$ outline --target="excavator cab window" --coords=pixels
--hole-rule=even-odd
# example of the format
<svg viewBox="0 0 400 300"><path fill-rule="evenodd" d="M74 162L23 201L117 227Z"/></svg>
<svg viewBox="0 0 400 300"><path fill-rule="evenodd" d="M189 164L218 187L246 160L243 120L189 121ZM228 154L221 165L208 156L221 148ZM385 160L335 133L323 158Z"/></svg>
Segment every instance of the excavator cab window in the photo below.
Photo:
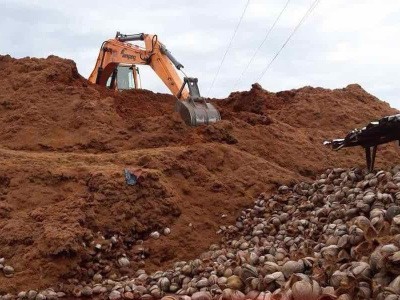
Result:
<svg viewBox="0 0 400 300"><path fill-rule="evenodd" d="M130 66L122 66L120 65L116 68L118 69L117 78L117 85L119 90L133 89L135 88L133 78L133 72Z"/></svg>
<svg viewBox="0 0 400 300"><path fill-rule="evenodd" d="M118 90L121 90L134 89L135 87L133 76L133 71L131 66L119 65L116 70L115 79L117 84ZM114 75L112 74L107 81L107 85L105 85L109 88L114 88L110 85L112 85L113 77Z"/></svg>

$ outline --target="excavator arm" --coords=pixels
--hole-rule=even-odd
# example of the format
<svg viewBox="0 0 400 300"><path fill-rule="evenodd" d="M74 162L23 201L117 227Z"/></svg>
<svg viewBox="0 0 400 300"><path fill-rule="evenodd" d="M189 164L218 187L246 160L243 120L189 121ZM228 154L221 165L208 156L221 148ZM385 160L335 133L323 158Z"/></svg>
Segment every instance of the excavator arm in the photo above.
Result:
<svg viewBox="0 0 400 300"><path fill-rule="evenodd" d="M178 100L175 109L179 112L186 123L192 126L216 122L220 120L220 115L213 105L200 96L196 78L190 78L186 77L182 80L175 69L181 70L184 66L176 60L168 49L163 44L158 41L157 35L141 34L124 35L117 32L116 37L103 42L94 69L89 77L90 82L105 86L111 77L111 82L110 87L117 89L115 82L119 65L149 65L161 79L171 92ZM145 48L127 42L144 41ZM134 69L134 77L137 74Z"/></svg>
<svg viewBox="0 0 400 300"><path fill-rule="evenodd" d="M183 67L158 40L156 35L143 34L125 35L117 34L116 38L104 42L99 53L95 67L89 78L89 81L105 86L109 78L119 64L136 65L150 65L155 72L174 95L177 96L183 82L175 70L174 66L171 62L175 63L175 66L178 70ZM146 49L125 42L128 41L144 41ZM189 95L187 90L183 90L180 99L186 99Z"/></svg>

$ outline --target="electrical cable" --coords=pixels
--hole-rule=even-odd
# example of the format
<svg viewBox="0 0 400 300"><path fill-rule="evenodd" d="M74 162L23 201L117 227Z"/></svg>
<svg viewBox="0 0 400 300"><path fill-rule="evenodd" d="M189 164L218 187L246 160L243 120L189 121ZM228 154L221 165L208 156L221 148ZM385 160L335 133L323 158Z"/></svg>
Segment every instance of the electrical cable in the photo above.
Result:
<svg viewBox="0 0 400 300"><path fill-rule="evenodd" d="M245 74L249 67L253 62L258 53L266 41L273 30L286 9L288 5L291 0L288 0L283 8L280 12L279 14L272 25L267 31L262 41L254 52L251 58L248 62L241 74L235 83L233 89L231 90L236 90L236 88L241 82Z"/></svg>
<svg viewBox="0 0 400 300"><path fill-rule="evenodd" d="M250 1L251 0L247 0L246 4L238 22L234 30L234 32L230 40L227 48L223 56L220 64L215 75L209 88L207 92L208 96L212 89L217 78L220 72L221 68L230 49L232 45L234 39L241 24L246 11L249 5Z"/></svg>
<svg viewBox="0 0 400 300"><path fill-rule="evenodd" d="M267 71L268 71L272 64L276 59L288 43L293 36L311 13L313 11L320 1L321 0L315 0L302 18L291 33L283 44L282 46L270 61L266 67L256 81L257 82L259 82L263 77Z"/></svg>

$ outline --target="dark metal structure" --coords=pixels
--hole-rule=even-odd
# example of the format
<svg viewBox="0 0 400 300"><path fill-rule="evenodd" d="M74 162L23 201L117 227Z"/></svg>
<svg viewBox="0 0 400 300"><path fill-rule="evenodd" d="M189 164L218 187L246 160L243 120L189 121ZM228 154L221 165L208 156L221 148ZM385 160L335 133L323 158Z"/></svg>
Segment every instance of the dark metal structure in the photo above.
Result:
<svg viewBox="0 0 400 300"><path fill-rule="evenodd" d="M324 145L330 146L334 150L339 150L342 148L347 147L362 146L365 150L368 171L373 171L378 145L384 144L393 141L400 141L400 114L397 115L387 116L375 121L370 122L367 126L361 129L355 129L348 133L344 139L336 139L325 141Z"/></svg>

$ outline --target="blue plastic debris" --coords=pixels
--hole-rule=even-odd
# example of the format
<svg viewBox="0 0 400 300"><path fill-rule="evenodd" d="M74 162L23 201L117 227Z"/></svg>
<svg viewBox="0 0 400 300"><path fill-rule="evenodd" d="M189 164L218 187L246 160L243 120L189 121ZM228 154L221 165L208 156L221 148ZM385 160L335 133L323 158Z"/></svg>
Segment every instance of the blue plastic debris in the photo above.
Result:
<svg viewBox="0 0 400 300"><path fill-rule="evenodd" d="M124 170L126 183L129 185L136 185L137 183L137 179L138 179L136 175L132 173L127 169Z"/></svg>

